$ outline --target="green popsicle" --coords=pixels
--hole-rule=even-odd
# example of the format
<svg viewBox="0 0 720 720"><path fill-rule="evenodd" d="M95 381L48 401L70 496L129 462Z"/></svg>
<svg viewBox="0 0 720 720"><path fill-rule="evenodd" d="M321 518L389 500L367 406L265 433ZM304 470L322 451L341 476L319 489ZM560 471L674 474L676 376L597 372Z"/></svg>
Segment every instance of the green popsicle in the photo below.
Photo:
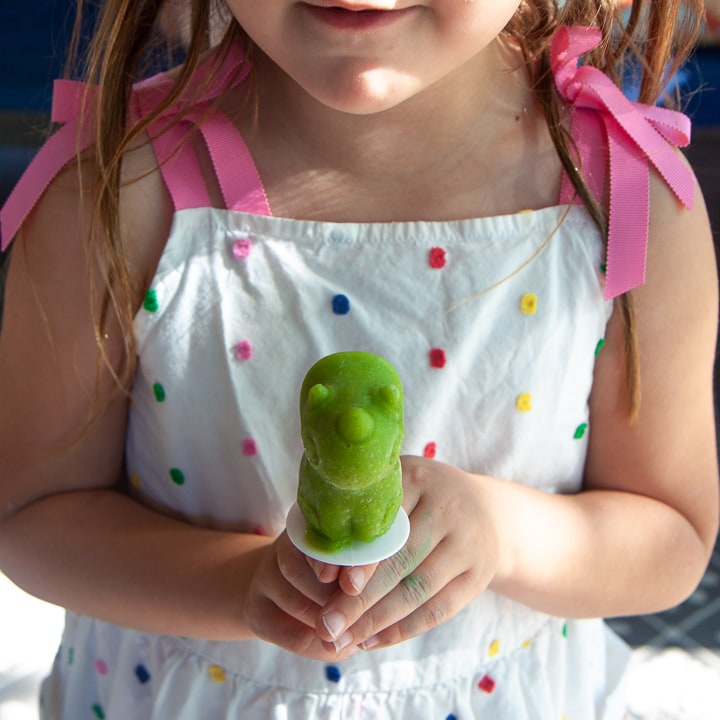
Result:
<svg viewBox="0 0 720 720"><path fill-rule="evenodd" d="M335 553L356 541L371 542L386 533L394 522L402 500L402 477L399 455L404 433L404 398L401 380L393 366L385 359L366 352L341 352L322 358L309 370L303 382L300 397L300 413L302 440L305 451L299 469L298 505L306 521L308 542L321 550Z"/></svg>

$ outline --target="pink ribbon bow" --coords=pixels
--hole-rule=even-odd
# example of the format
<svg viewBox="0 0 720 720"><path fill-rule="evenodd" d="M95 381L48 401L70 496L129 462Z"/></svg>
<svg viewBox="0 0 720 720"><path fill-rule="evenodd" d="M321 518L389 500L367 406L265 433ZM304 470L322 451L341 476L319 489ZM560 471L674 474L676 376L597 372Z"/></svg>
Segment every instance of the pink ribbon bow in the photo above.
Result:
<svg viewBox="0 0 720 720"><path fill-rule="evenodd" d="M88 148L94 137L93 113L95 88L91 87L85 103L86 84L77 81L55 80L53 87L52 121L62 125L49 139L32 160L0 211L0 252L7 248L27 216L50 183L76 153ZM147 130L153 139L160 164L166 161L177 151L178 133L163 134L169 119L184 106L191 106L185 117L190 120L198 121L207 114L210 101L230 85L235 85L242 81L249 71L242 49L238 46L232 46L213 82L206 83L206 70L210 68L211 60L207 60L192 80L184 96L157 118ZM127 120L133 123L159 105L172 89L174 81L164 73L133 86Z"/></svg>
<svg viewBox="0 0 720 720"><path fill-rule="evenodd" d="M695 177L678 155L674 147L687 145L690 138L690 120L679 112L630 101L608 77L593 66L578 66L578 58L599 44L602 32L596 28L575 26L560 28L551 45L551 61L557 87L561 96L572 108L572 132L581 158L583 174L596 197L601 199L608 158L597 153L598 147L605 147L604 138L609 150L609 227L605 297L611 299L644 283L649 227L649 177L651 163L683 205L692 210L695 191ZM570 182L565 178L564 194L567 198Z"/></svg>

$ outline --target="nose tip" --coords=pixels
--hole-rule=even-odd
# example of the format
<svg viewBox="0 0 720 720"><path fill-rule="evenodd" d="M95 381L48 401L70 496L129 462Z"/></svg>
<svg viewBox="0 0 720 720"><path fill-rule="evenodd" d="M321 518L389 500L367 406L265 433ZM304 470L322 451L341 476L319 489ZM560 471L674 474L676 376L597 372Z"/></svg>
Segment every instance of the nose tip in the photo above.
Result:
<svg viewBox="0 0 720 720"><path fill-rule="evenodd" d="M363 441L372 435L374 428L374 422L370 413L361 408L351 408L342 412L339 416L337 422L337 429L340 435L349 442L358 443Z"/></svg>

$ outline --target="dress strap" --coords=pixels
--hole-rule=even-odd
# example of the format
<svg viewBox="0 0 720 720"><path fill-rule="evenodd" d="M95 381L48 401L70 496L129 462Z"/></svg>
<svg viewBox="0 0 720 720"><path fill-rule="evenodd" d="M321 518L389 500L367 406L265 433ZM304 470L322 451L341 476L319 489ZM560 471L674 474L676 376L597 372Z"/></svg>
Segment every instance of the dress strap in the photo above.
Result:
<svg viewBox="0 0 720 720"><path fill-rule="evenodd" d="M558 91L572 110L571 131L579 157L575 158L596 198L603 200L606 175L609 170L609 222L605 298L610 299L628 291L644 282L649 225L649 179L651 163L683 205L692 210L695 191L695 177L676 152L676 146L683 147L690 141L690 120L680 112L630 101L606 75L593 66L579 66L579 57L599 44L602 35L598 28L574 26L560 28L551 45L551 62ZM561 201L571 202L573 193L568 179L564 178Z"/></svg>
<svg viewBox="0 0 720 720"><path fill-rule="evenodd" d="M269 204L261 179L249 150L236 126L222 112L216 112L199 126L207 146L227 208L231 210L271 216Z"/></svg>

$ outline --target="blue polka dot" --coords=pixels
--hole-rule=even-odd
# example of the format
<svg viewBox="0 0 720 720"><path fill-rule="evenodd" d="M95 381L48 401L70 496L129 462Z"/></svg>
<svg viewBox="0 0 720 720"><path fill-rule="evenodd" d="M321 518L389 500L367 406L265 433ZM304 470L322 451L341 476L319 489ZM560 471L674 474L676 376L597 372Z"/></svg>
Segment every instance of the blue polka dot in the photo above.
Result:
<svg viewBox="0 0 720 720"><path fill-rule="evenodd" d="M340 682L341 677L341 673L339 668L331 665L326 667L325 671L326 677L330 681L336 683Z"/></svg>
<svg viewBox="0 0 720 720"><path fill-rule="evenodd" d="M347 296L343 294L338 294L333 297L332 302L332 306L333 312L337 315L345 315L349 313L350 309L350 302Z"/></svg>
<svg viewBox="0 0 720 720"><path fill-rule="evenodd" d="M150 674L145 666L140 663L135 669L135 674L139 682L143 684L147 683L151 678Z"/></svg>
<svg viewBox="0 0 720 720"><path fill-rule="evenodd" d="M457 716L453 714L451 714L447 716L446 720L457 720Z"/></svg>

